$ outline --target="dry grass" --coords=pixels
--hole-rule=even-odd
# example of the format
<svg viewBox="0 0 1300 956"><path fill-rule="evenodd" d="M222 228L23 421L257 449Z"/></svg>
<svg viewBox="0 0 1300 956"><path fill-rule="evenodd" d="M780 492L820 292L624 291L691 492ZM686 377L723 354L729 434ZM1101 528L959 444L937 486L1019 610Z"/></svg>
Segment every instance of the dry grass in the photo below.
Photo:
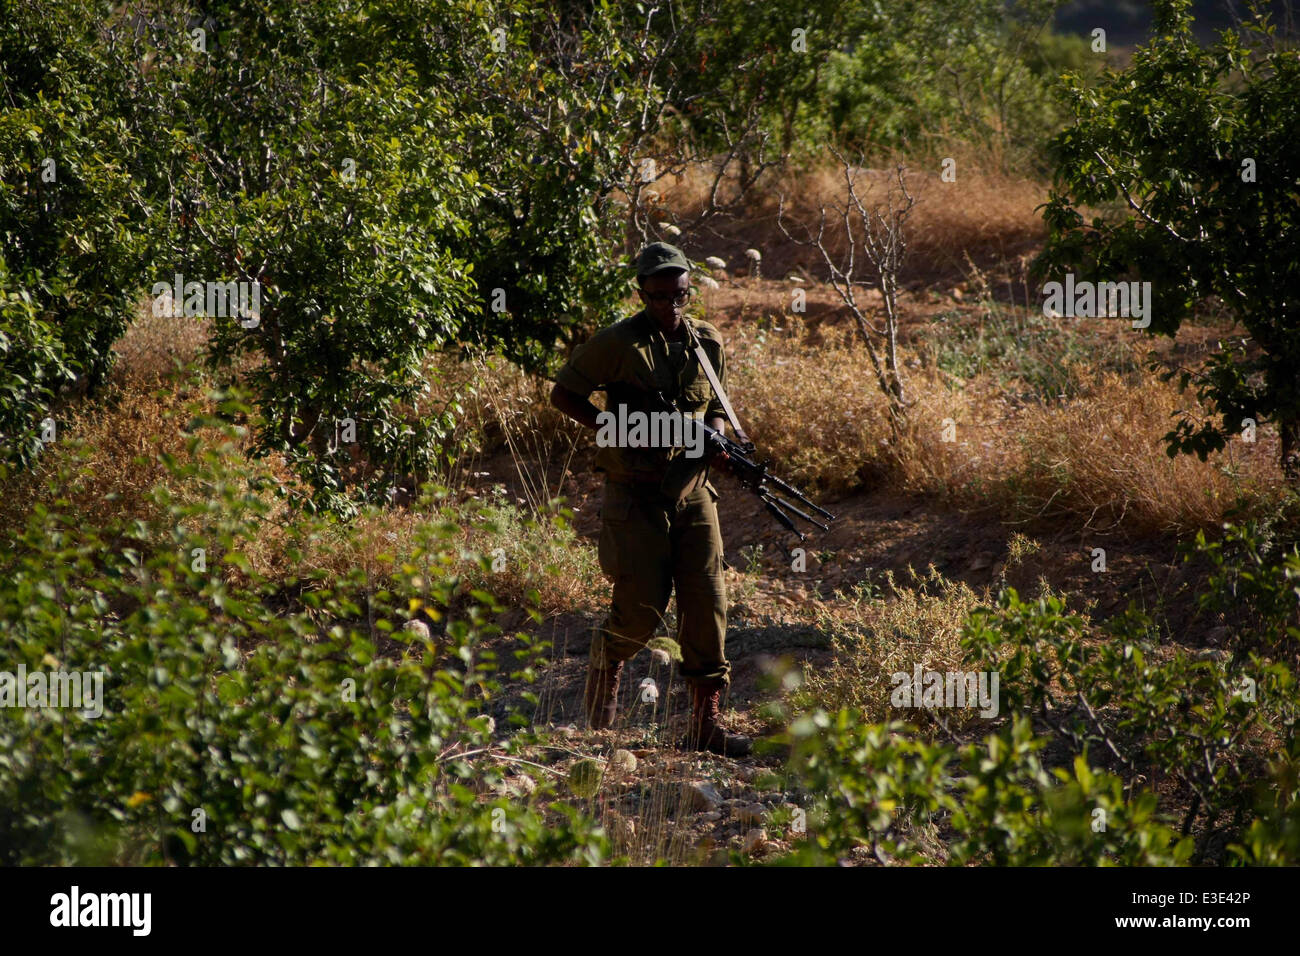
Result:
<svg viewBox="0 0 1300 956"><path fill-rule="evenodd" d="M916 664L928 671L964 670L961 631L968 614L980 604L982 597L960 582L949 581L931 567L924 574L914 573L909 585L895 583L892 573L886 571L884 594L860 587L836 601L817 607L818 627L832 635L833 660L829 664L804 668L804 686L793 696L792 703L799 710L818 705L834 711L842 707L860 708L871 722L899 719L921 724L929 712L923 709L900 711L891 705L892 673L912 673ZM942 718L955 729L977 718L977 711L968 709L949 712Z"/></svg>
<svg viewBox="0 0 1300 956"><path fill-rule="evenodd" d="M60 508L95 528L141 520L165 541L167 516L153 501L154 488L164 486L176 503L201 501L210 490L204 483L173 479L162 460L166 454L183 466L191 462L186 427L195 413L212 414L206 378L192 367L205 342L203 327L192 319L155 318L145 311L115 347L120 357L109 386L101 397L77 406L59 425L59 439L32 471L11 476L0 499L0 523L13 530L22 526L35 503L65 502ZM305 521L268 489L256 492L268 509L256 535L239 543L254 572L276 581L318 572L337 578L358 567L378 586L430 541L425 526L446 521L452 526L440 546L451 550L454 560L448 571L464 575L466 586L491 590L506 606L526 606L533 589L543 611L570 610L601 599L601 581L591 549L575 548L571 529L547 519L527 520L524 509L497 496L448 506L444 513L396 509L368 511L351 524ZM448 393L465 395L467 429L481 450L514 440L536 449L544 462L564 433L559 414L539 400L540 385L511 366L445 362L439 371ZM273 483L293 486L297 482L280 458L274 455L247 471L266 474ZM505 569L485 573L469 555L491 555L501 548ZM207 446L220 439L216 428L197 432ZM474 465L466 459L462 474Z"/></svg>
<svg viewBox="0 0 1300 956"><path fill-rule="evenodd" d="M549 399L552 383L526 373L503 359L488 357L456 362L445 356L432 361L430 371L442 394L455 396L464 411L455 439L466 449L454 464L439 480L449 488L478 484L473 479L488 458L504 448L509 451L515 474L531 508L539 513L559 494L569 462L581 439L583 430L551 405Z"/></svg>
<svg viewBox="0 0 1300 956"><path fill-rule="evenodd" d="M1151 376L1123 376L1079 362L1067 368L1070 399L1049 405L1008 403L1006 387L988 370L963 381L935 370L929 354L902 350L912 399L911 432L896 446L863 347L852 337L822 326L821 346L812 349L801 317L787 314L776 319L739 324L729 332L731 380L741 416L784 475L814 491L851 494L883 487L936 496L957 507L983 510L1010 522L1057 521L1095 529L1118 525L1135 532L1169 533L1212 527L1235 505L1262 509L1280 493L1276 435L1266 427L1252 446L1237 441L1207 462L1165 455L1162 439L1173 412L1194 400ZM571 533L547 523L529 527L522 515L544 511L580 442L590 441L548 404L549 385L503 362L456 362L442 357L431 365L436 394L459 400L465 411L462 435L471 449L443 479L452 486L478 486L487 459L505 449L524 495L519 502L482 501L502 530L471 530L473 500L457 511L458 547L490 554L502 547L508 570L476 582L519 604L534 586L546 611L598 604L602 582L587 548L574 548ZM194 323L145 315L119 344L122 361L104 398L79 406L60 426L61 440L33 472L9 479L0 514L7 527L17 527L35 502L62 499L89 523L160 518L149 500L150 489L167 477L158 455L185 456L186 405L204 404L203 377L172 370L197 356L203 333ZM430 515L396 510L374 514L302 546L307 566L337 573L356 565L379 573L413 549L413 534ZM294 573L286 557L290 518L276 501L264 534L249 545L256 568L274 577ZM274 459L267 465L281 484L294 480ZM944 421L955 424L956 442L942 441ZM559 575L536 575L543 565L559 569ZM72 438L83 445L78 455L70 455Z"/></svg>
<svg viewBox="0 0 1300 956"><path fill-rule="evenodd" d="M1107 375L1095 401L1068 409L1064 428L1052 429L1042 409L1030 410L1030 429L1040 436L1030 474L1042 473L1044 466L1070 453L1074 477L1074 511L1091 508L1093 513L1108 509L1117 524L1129 508L1136 508L1139 520L1159 529L1187 529L1214 524L1221 520L1225 510L1241 500L1262 507L1282 494L1282 482L1277 462L1278 438L1274 431L1252 445L1233 440L1225 452L1204 463L1191 456L1166 457L1161 439L1177 408L1188 405L1187 397L1178 395L1171 386L1149 382L1138 388L1122 389ZM1118 484L1119 502L1106 493Z"/></svg>
<svg viewBox="0 0 1300 956"><path fill-rule="evenodd" d="M192 389L181 382L146 391L122 390L104 401L78 406L60 424L60 437L31 471L14 475L5 483L5 493L0 501L0 523L9 528L19 528L35 504L63 500L62 509L94 527L138 518L146 521L160 517L150 498L151 489L168 476L159 456L164 453L186 459L184 427L188 417L180 406L193 395Z"/></svg>
<svg viewBox="0 0 1300 956"><path fill-rule="evenodd" d="M158 518L148 494L166 474L159 457L163 453L185 458L186 404L202 395L199 383L183 369L197 357L206 339L204 324L194 319L155 317L142 306L137 319L114 347L119 356L109 383L100 399L71 406L57 420L59 437L31 471L15 474L6 483L0 503L0 526L17 529L36 503L62 499L68 502L65 509L97 527L118 520Z"/></svg>
<svg viewBox="0 0 1300 956"><path fill-rule="evenodd" d="M794 479L827 491L869 490L883 483L912 492L936 495L960 507L986 508L1011 521L1075 519L1083 526L1123 525L1132 531L1161 533L1211 527L1232 507L1263 508L1281 492L1276 434L1262 428L1254 445L1238 442L1204 462L1188 455L1168 458L1161 437L1171 428L1175 409L1195 408L1195 398L1150 375L1135 378L1077 363L1064 369L1072 398L1057 404L1010 405L1003 385L986 373L951 388L952 378L929 368L913 368L909 380L912 431L894 448L883 403L863 348L849 337L813 351L803 344L799 326L784 316L786 334L765 334L746 327L732 333L734 395L741 415L763 447ZM943 441L945 420L952 420L956 441Z"/></svg>
<svg viewBox="0 0 1300 956"><path fill-rule="evenodd" d="M147 300L139 308L137 317L113 348L119 357L112 376L115 382L130 390L153 387L168 381L198 359L207 343L211 320L205 318L158 316L153 315Z"/></svg>
<svg viewBox="0 0 1300 956"><path fill-rule="evenodd" d="M803 344L800 324L791 316L782 316L781 334L765 334L761 329L737 328L729 339L730 360L729 371L730 388L738 413L766 455L780 463L780 473L823 491L847 491L861 484L869 471L883 469L889 459L885 403L870 371L865 348L846 336L813 352Z"/></svg>
<svg viewBox="0 0 1300 956"><path fill-rule="evenodd" d="M483 589L507 607L534 607L545 614L595 610L607 600L608 592L592 549L578 547L571 527L548 517L530 518L526 509L494 495L486 501L444 505L441 510L372 509L348 523L297 523L288 516L266 528L266 533L248 545L247 554L255 570L273 580L321 573L329 580L359 568L376 588L402 576L403 566L415 566L427 576L451 574L461 577L461 590ZM293 551L301 556L291 562L286 556Z"/></svg>
<svg viewBox="0 0 1300 956"><path fill-rule="evenodd" d="M1281 494L1281 478L1276 465L1276 435L1263 435L1253 446L1234 441L1227 450L1202 462L1191 456L1168 457L1162 439L1176 409L1196 406L1194 396L1180 394L1174 385L1151 377L1134 383L1112 372L1074 366L1077 396L1057 406L1031 405L1001 418L957 419L957 442L943 443L937 410L925 415L929 433L920 429L905 457L910 480L919 487L951 496L967 506L990 506L1010 521L1067 520L1083 529L1121 526L1132 532L1184 532L1218 525L1229 508L1264 509Z"/></svg>
<svg viewBox="0 0 1300 956"><path fill-rule="evenodd" d="M884 197L897 186L892 172L899 161L907 167L906 180L910 192L920 200L908 222L909 257L903 278L910 282L928 277L961 274L968 254L983 264L1014 258L1046 233L1036 207L1046 200L1046 187L1030 179L996 171L971 154L956 155L956 182L943 182L938 164L878 156L857 174L858 191L869 205ZM847 195L843 167L828 155L814 164L788 170L782 177L763 182L747 197L738 215L710 223L675 240L694 256L719 255L735 266L744 264L743 250L752 246L762 252L764 276L782 276L795 269L820 278L825 270L817 253L792 244L779 230L777 219L779 197L785 196L787 221L816 227L819 205L843 201ZM713 181L711 169L696 165L675 176L664 176L653 185L659 196L653 220L690 223L706 208ZM828 232L828 249L837 256L845 251L844 236ZM723 201L735 200L734 179L726 180L720 193Z"/></svg>

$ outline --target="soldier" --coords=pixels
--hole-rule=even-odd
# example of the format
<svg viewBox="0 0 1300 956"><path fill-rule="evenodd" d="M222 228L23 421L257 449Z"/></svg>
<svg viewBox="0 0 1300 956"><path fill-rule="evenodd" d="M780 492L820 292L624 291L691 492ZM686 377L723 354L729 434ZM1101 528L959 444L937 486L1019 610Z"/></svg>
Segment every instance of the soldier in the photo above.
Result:
<svg viewBox="0 0 1300 956"><path fill-rule="evenodd" d="M594 464L606 474L598 555L601 567L613 584L612 606L605 622L593 638L584 705L591 728L607 728L614 722L622 664L647 645L660 623L675 585L678 616L677 639L682 651L681 675L692 688L692 717L683 747L737 757L751 750L749 738L728 732L719 725L719 699L730 682L730 666L725 655L726 602L722 541L715 504L718 495L708 477L708 462L683 463L683 448L600 447ZM680 249L658 241L644 248L637 260L637 279L644 310L602 330L577 349L559 373L550 399L557 408L589 429L598 430L598 411L587 397L596 390L607 391L607 410L646 413L654 409L650 395L656 391L720 431L725 427L724 411L693 350L701 345L725 390L725 357L720 333L709 323L685 318L684 309L690 297L689 263Z"/></svg>

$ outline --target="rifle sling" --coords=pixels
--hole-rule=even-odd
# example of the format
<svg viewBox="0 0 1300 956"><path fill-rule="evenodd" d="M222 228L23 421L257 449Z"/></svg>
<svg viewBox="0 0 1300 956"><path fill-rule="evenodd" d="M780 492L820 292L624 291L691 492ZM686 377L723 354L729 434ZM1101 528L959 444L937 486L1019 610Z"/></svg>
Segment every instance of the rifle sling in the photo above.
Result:
<svg viewBox="0 0 1300 956"><path fill-rule="evenodd" d="M721 405L739 443L750 448L754 447L739 422L735 412L717 375L694 330L690 330L694 353L698 360L704 373Z"/></svg>

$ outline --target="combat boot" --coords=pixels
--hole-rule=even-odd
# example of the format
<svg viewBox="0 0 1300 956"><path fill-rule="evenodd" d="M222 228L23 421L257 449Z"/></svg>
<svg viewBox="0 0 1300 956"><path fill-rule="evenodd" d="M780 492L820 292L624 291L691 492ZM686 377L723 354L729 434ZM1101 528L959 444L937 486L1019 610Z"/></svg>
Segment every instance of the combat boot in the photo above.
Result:
<svg viewBox="0 0 1300 956"><path fill-rule="evenodd" d="M706 750L723 756L738 757L750 755L753 742L746 736L727 732L719 723L720 717L719 708L722 685L692 685L692 714L687 734L682 743L683 750Z"/></svg>
<svg viewBox="0 0 1300 956"><path fill-rule="evenodd" d="M584 698L584 711L591 729L607 729L612 726L616 717L619 685L624 662L620 661L610 668L599 668L593 665L589 666L587 681Z"/></svg>

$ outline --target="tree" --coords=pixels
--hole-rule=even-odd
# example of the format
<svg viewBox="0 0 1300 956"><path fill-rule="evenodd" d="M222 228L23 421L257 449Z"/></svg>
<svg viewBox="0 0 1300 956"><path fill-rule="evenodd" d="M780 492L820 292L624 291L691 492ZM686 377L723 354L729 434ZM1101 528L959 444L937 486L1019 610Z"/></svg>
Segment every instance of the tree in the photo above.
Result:
<svg viewBox="0 0 1300 956"><path fill-rule="evenodd" d="M28 458L40 448L34 430L61 388L80 374L92 385L102 379L135 302L182 278L185 314L209 318L212 365L254 387L256 450L284 453L317 490L316 502L347 509L352 487L375 493L428 475L445 448L457 407L432 402L425 376L432 351L466 346L498 352L538 373L556 359L556 341L572 341L615 317L627 286L613 264L627 249L618 199L637 178L637 144L659 121L665 100L653 98L661 52L644 16L629 5L577 3L542 9L517 0L257 0L209 0L198 13L180 0L105 7L90 0L39 1L0 19L0 133L0 359L0 446ZM257 316L212 307L240 285L241 306L251 298ZM58 183L41 180L46 155L57 162Z"/></svg>
<svg viewBox="0 0 1300 956"><path fill-rule="evenodd" d="M130 71L102 31L93 3L60 3L0 3L0 461L28 465L42 449L42 423L62 393L77 383L91 391L103 383L112 363L111 346L125 329L135 304L144 253L143 228L151 213L130 168L130 159L142 151L133 131L118 119L127 96Z"/></svg>
<svg viewBox="0 0 1300 956"><path fill-rule="evenodd" d="M1051 67L1069 50L1088 49L1080 38L1054 38L1047 27L1061 0L938 0L915 0L906 4L856 4L842 47L832 55L821 90L819 114L837 140L858 149L875 146L920 148L951 156L954 133L985 150L1002 164L1025 159L1021 145L1038 144L1049 131L1059 127L1049 91Z"/></svg>
<svg viewBox="0 0 1300 956"><path fill-rule="evenodd" d="M834 150L843 172L845 188L843 201L831 204L828 236L828 208L821 204L816 230L802 223L802 238L791 233L784 222L785 196L781 196L777 222L787 239L816 250L825 264L832 286L852 316L863 339L877 384L886 400L893 440L897 443L906 430L908 408L916 402L908 400L899 362L897 346L900 314L897 303L899 275L906 256L907 245L905 225L917 201L907 188L904 165L895 169L897 188L886 181L883 198L870 196L874 170L865 170ZM857 297L859 288L873 288L880 294L883 323L879 325L868 316L870 308ZM829 249L841 243L847 248L843 256L836 257ZM860 177L868 180L865 188L859 184Z"/></svg>
<svg viewBox="0 0 1300 956"><path fill-rule="evenodd" d="M1202 460L1242 429L1244 418L1275 421L1281 435L1281 466L1290 485L1300 485L1300 204L1296 201L1300 176L1300 53L1280 42L1266 17L1257 13L1242 36L1227 32L1210 48L1201 48L1192 35L1188 0L1158 0L1152 43L1135 51L1131 68L1087 88L1073 75L1066 86L1075 122L1051 142L1057 174L1044 214L1051 235L1033 270L1039 279L1072 271L1078 279L1116 280L1133 273L1153 285L1149 332L1173 336L1200 301L1213 296L1248 331L1256 349L1221 349L1202 372L1181 371L1181 387L1192 385L1217 413L1217 420L1196 422L1185 415L1165 437L1169 454L1196 453ZM1077 207L1122 203L1122 215L1098 215L1087 224Z"/></svg>

